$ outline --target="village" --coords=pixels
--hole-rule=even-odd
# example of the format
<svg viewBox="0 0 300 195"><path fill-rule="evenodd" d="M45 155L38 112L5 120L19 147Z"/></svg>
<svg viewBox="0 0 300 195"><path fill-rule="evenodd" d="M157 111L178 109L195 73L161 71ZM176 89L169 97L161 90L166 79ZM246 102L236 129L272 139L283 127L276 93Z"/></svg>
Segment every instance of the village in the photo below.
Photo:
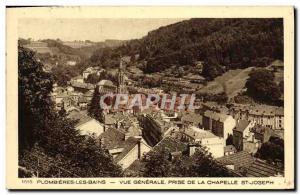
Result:
<svg viewBox="0 0 300 195"><path fill-rule="evenodd" d="M95 84L87 83L86 79L92 74L99 75L107 70L97 67L89 67L80 75L71 79L65 88L54 84L51 96L57 110L64 110L69 118L77 121L75 127L82 135L92 136L108 149L115 162L122 167L125 173L132 174L144 165L141 160L145 154L154 150L167 149L171 159L183 155L192 156L197 149L203 149L209 152L216 161L225 166L237 176L258 177L282 176L284 170L280 168L254 156L263 143L268 142L271 136L279 137L283 139L284 115L283 107L264 105L231 104L230 107L211 101L205 101L196 98L194 110L180 110L160 109L159 102L150 108L136 107L118 107L117 109L103 110L101 114L102 118L98 120L89 116L87 112L96 90L99 95L110 94L120 94L129 93L129 97L135 93L144 94L142 100L144 104L148 94L157 94L162 95L167 94L164 90L158 87L152 88L143 87L136 81L132 79L132 75L142 73L126 68L121 57L119 69L116 71L117 83L104 79ZM199 85L203 82L203 78L188 77L179 79L166 77L163 81L164 84L175 85L179 87L188 86L191 92Z"/></svg>

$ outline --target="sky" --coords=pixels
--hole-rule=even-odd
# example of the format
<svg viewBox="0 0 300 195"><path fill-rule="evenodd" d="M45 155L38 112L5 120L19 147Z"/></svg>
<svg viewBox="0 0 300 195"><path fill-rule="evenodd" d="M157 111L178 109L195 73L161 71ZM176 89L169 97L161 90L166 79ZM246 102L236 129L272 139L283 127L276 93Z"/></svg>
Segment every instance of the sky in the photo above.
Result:
<svg viewBox="0 0 300 195"><path fill-rule="evenodd" d="M19 19L18 28L18 33L20 38L31 38L35 40L44 39L55 39L59 38L63 41L86 40L95 41L103 41L107 39L111 39L126 40L132 39L141 38L146 35L149 31L154 30L162 26L164 26L184 20L185 19L173 18L166 18L132 19L128 18L118 19L107 18L83 19L55 19L29 18Z"/></svg>

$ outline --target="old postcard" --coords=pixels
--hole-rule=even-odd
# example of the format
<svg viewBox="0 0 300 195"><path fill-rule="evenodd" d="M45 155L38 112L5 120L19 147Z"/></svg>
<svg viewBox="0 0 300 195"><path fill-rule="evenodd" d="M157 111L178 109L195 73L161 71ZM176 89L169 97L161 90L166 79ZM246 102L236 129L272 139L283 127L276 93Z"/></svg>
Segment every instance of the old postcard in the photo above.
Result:
<svg viewBox="0 0 300 195"><path fill-rule="evenodd" d="M7 189L138 189L151 190L158 189L181 190L204 189L208 190L261 189L278 190L295 189L294 97L294 7L19 7L7 8L7 81L6 85L7 105Z"/></svg>

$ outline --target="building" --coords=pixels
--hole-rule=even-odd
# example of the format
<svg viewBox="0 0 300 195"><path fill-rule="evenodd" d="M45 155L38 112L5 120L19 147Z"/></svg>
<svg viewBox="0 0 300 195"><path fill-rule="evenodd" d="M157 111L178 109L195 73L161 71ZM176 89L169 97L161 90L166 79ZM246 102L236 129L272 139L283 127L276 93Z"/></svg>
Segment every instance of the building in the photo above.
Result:
<svg viewBox="0 0 300 195"><path fill-rule="evenodd" d="M75 61L70 60L66 62L66 65L70 66L74 66L78 63Z"/></svg>
<svg viewBox="0 0 300 195"><path fill-rule="evenodd" d="M148 145L146 143L141 137L126 137L124 132L121 131L114 128L109 128L100 136L100 140L104 147L108 149L110 154L113 156L114 161L118 164L124 169L128 168L134 161L139 160L141 159L143 155L151 150L151 147Z"/></svg>
<svg viewBox="0 0 300 195"><path fill-rule="evenodd" d="M84 97L88 104L90 103L92 99L94 94L94 90L93 89L88 91L82 95Z"/></svg>
<svg viewBox="0 0 300 195"><path fill-rule="evenodd" d="M162 120L159 115L159 114L155 116L148 114L143 114L138 117L140 127L142 128L142 135L145 140L148 144L149 145L153 147L154 146L159 142L167 135L169 134L177 128L170 123Z"/></svg>
<svg viewBox="0 0 300 195"><path fill-rule="evenodd" d="M45 42L37 41L31 41L33 42L28 43L30 44L24 45L24 47L32 50L38 53L49 53L51 56L53 52L52 51L48 46L49 45Z"/></svg>
<svg viewBox="0 0 300 195"><path fill-rule="evenodd" d="M120 94L127 94L128 92L126 88L125 81L125 77L124 70L123 61L124 60L120 59L120 63L118 71L118 82L117 93Z"/></svg>
<svg viewBox="0 0 300 195"><path fill-rule="evenodd" d="M191 125L202 128L203 126L203 122L202 124L203 118L200 114L194 113L183 113L182 117L181 118L182 123L186 125Z"/></svg>
<svg viewBox="0 0 300 195"><path fill-rule="evenodd" d="M237 152L236 148L232 145L226 145L224 148L224 156L232 155L233 154Z"/></svg>
<svg viewBox="0 0 300 195"><path fill-rule="evenodd" d="M104 125L98 121L88 116L82 112L76 111L71 111L67 117L71 119L76 121L75 128L75 129L79 130L79 131L81 135L85 135L99 137L104 131Z"/></svg>
<svg viewBox="0 0 300 195"><path fill-rule="evenodd" d="M72 82L84 83L84 78L80 75L78 76L77 76L71 79L71 83Z"/></svg>
<svg viewBox="0 0 300 195"><path fill-rule="evenodd" d="M78 100L78 105L81 110L83 110L87 109L88 103L87 99L83 96L81 96Z"/></svg>
<svg viewBox="0 0 300 195"><path fill-rule="evenodd" d="M224 138L225 141L231 133L232 135L233 133L233 128L235 127L236 123L235 119L233 119L233 117L229 115L223 114L216 112L208 110L204 112L203 119L203 126L205 130L211 130L213 134L214 134L220 137Z"/></svg>
<svg viewBox="0 0 300 195"><path fill-rule="evenodd" d="M224 155L224 150L225 142L223 138L215 135L211 132L203 129L198 128L194 126L190 126L190 127L182 129L176 132L174 132L172 136L178 139L183 142L190 143L194 143L198 144L202 146L216 158L221 157Z"/></svg>
<svg viewBox="0 0 300 195"><path fill-rule="evenodd" d="M239 172L242 175L248 177L267 177L282 176L283 172L282 168L280 168L274 165L268 164L267 162L257 158L253 157L252 155L245 151L241 151L234 154L221 157L222 158L217 158L216 160L229 169L232 170Z"/></svg>
<svg viewBox="0 0 300 195"><path fill-rule="evenodd" d="M262 143L268 142L270 137L273 135L273 130L267 127L265 127L260 125L256 125L249 130L253 133L254 133L254 138L258 140Z"/></svg>
<svg viewBox="0 0 300 195"><path fill-rule="evenodd" d="M129 137L124 143L122 152L114 159L117 163L119 165L124 169L128 168L134 161L139 160L143 157L144 154L148 153L151 149L151 147L141 138L139 138Z"/></svg>
<svg viewBox="0 0 300 195"><path fill-rule="evenodd" d="M70 84L74 89L74 90L79 92L86 93L88 91L93 90L95 89L95 85L88 83L79 82L72 80L69 82L69 86Z"/></svg>
<svg viewBox="0 0 300 195"><path fill-rule="evenodd" d="M244 119L242 120L252 121L256 123L257 124L268 127L274 130L283 130L284 126L284 111L283 107L270 106L266 105L250 105L238 104L234 104L230 109L230 115L231 115L237 120Z"/></svg>
<svg viewBox="0 0 300 195"><path fill-rule="evenodd" d="M284 65L283 61L279 60L276 60L272 62L271 65L271 69L275 72L280 72L284 71Z"/></svg>
<svg viewBox="0 0 300 195"><path fill-rule="evenodd" d="M109 93L113 94L116 90L116 86L109 80L101 80L101 81L97 83L98 90L100 94L109 94Z"/></svg>
<svg viewBox="0 0 300 195"><path fill-rule="evenodd" d="M62 44L73 48L79 48L93 46L95 43L83 41L66 41L61 43L64 43Z"/></svg>
<svg viewBox="0 0 300 195"><path fill-rule="evenodd" d="M250 135L250 127L251 129L254 125L254 123L246 120L238 120L236 127L233 130L233 144L237 150L237 151L241 151L245 148L243 148L244 142L245 142L249 139Z"/></svg>

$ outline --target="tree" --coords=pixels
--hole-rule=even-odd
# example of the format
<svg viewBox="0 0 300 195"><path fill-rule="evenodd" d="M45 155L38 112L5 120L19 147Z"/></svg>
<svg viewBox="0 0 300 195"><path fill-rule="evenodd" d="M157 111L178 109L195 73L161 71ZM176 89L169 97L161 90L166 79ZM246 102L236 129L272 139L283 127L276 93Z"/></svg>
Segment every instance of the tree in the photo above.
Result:
<svg viewBox="0 0 300 195"><path fill-rule="evenodd" d="M195 177L232 177L233 175L229 172L227 168L216 162L213 158L210 153L205 150L199 149L198 149L192 157L193 161L192 165L190 165L190 170L193 170L195 175Z"/></svg>
<svg viewBox="0 0 300 195"><path fill-rule="evenodd" d="M196 150L195 154L191 156L187 156L183 151L183 154L176 157L171 157L171 153L165 149L157 150L153 150L148 153L143 157L142 162L145 163L143 171L143 176L146 177L228 177L233 176L228 170L228 169L215 161L209 152L208 152L202 148Z"/></svg>
<svg viewBox="0 0 300 195"><path fill-rule="evenodd" d="M279 86L274 82L274 75L272 72L265 69L257 69L252 71L249 75L249 77L246 83L247 93L247 94L255 99L255 100L268 103L273 103L273 104L280 98L281 94Z"/></svg>
<svg viewBox="0 0 300 195"><path fill-rule="evenodd" d="M97 84L100 80L100 76L99 76L95 73L91 73L93 74L89 74L85 82L93 84Z"/></svg>
<svg viewBox="0 0 300 195"><path fill-rule="evenodd" d="M216 77L222 74L223 72L223 68L222 70L221 66L217 65L212 63L213 64L204 63L202 73L202 75L208 79L208 80L212 80Z"/></svg>
<svg viewBox="0 0 300 195"><path fill-rule="evenodd" d="M100 105L101 94L99 93L99 89L98 85L95 89L92 99L89 105L88 112L89 115L94 118L100 121L103 121L103 110Z"/></svg>
<svg viewBox="0 0 300 195"><path fill-rule="evenodd" d="M19 70L18 74L19 84L18 92L19 92L19 145L19 166L24 167L25 172L29 173L36 172L38 169L40 173L39 177L52 177L58 174L58 167L66 172L73 173L70 175L61 175L64 177L117 177L122 175L121 167L114 163L112 157L106 149L101 146L94 136L83 136L74 126L77 121L73 121L67 118L64 111L58 113L54 109L53 103L50 98L50 93L52 90L52 77L47 73L43 72L42 64L37 62L32 51L19 47ZM43 166L35 165L39 158L45 158Z"/></svg>
<svg viewBox="0 0 300 195"><path fill-rule="evenodd" d="M268 142L262 144L262 146L260 147L255 155L257 157L268 161L271 162L284 164L284 140L280 138L271 136Z"/></svg>
<svg viewBox="0 0 300 195"><path fill-rule="evenodd" d="M44 122L46 117L50 115L52 110L53 106L52 102L49 96L50 92L52 91L53 79L50 74L43 71L43 65L34 58L34 53L30 50L19 47L18 52L18 113L19 135L18 133L19 141L19 152L21 152L25 149L31 148L38 138L38 134L40 130L38 126L43 126L46 124Z"/></svg>
<svg viewBox="0 0 300 195"><path fill-rule="evenodd" d="M170 172L169 171L171 167L171 163L168 159L169 155L167 151L165 150L158 151L154 150L153 150L143 156L143 161L145 164L145 166L143 172L143 176L146 177L165 177L169 176Z"/></svg>

